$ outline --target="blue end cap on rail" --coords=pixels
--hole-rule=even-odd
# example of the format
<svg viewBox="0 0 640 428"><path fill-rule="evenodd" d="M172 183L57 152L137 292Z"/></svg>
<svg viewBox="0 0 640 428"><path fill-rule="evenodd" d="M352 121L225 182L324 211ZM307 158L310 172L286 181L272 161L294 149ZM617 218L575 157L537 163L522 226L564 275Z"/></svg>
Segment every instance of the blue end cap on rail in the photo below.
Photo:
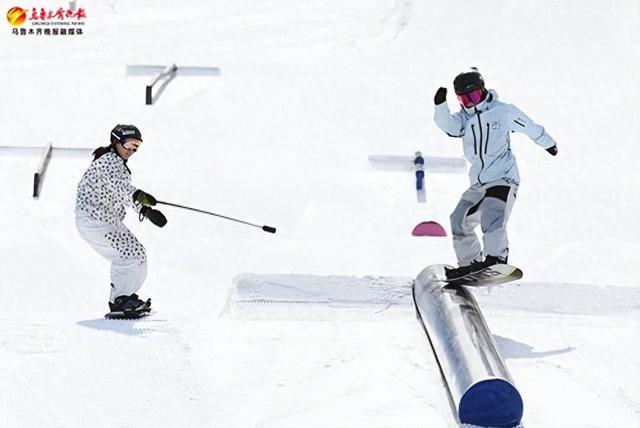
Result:
<svg viewBox="0 0 640 428"><path fill-rule="evenodd" d="M462 397L459 404L459 418L461 423L502 428L509 428L514 427L520 424L523 413L523 401L517 389L510 383L501 379L488 379L476 383L469 387Z"/></svg>

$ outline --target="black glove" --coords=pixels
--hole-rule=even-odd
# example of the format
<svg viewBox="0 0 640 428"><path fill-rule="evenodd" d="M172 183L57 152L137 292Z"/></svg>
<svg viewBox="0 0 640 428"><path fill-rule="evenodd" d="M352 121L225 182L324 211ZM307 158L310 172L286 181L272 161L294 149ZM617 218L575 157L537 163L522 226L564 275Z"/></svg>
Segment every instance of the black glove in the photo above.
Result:
<svg viewBox="0 0 640 428"><path fill-rule="evenodd" d="M141 205L145 207L151 206L155 206L157 202L155 198L151 195L141 190L136 190L133 194L133 199L135 203Z"/></svg>
<svg viewBox="0 0 640 428"><path fill-rule="evenodd" d="M552 155L552 156L556 156L558 152L557 145L555 145L551 147L546 149L546 151Z"/></svg>
<svg viewBox="0 0 640 428"><path fill-rule="evenodd" d="M445 102L446 102L447 90L448 89L444 87L440 87L437 91L434 97L434 103L437 105L441 104Z"/></svg>
<svg viewBox="0 0 640 428"><path fill-rule="evenodd" d="M166 225L167 221L166 217L158 210L151 208L147 206L143 206L140 210L139 216L141 221L146 217L155 225L159 227L163 227Z"/></svg>

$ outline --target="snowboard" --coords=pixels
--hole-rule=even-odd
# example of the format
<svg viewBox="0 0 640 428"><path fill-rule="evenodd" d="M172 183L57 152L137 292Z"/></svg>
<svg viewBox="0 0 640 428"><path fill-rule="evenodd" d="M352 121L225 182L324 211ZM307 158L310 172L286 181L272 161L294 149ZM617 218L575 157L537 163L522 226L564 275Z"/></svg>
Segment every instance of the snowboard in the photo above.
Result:
<svg viewBox="0 0 640 428"><path fill-rule="evenodd" d="M495 285L511 282L523 278L523 271L516 267L506 264L498 264L484 268L479 271L468 274L458 278L448 280L443 278L440 282L443 282L445 287L466 286L476 287L480 286Z"/></svg>
<svg viewBox="0 0 640 428"><path fill-rule="evenodd" d="M140 319L147 316L151 314L151 299L148 299L145 304L141 309L134 311L113 311L106 314L103 316L107 319L128 320Z"/></svg>

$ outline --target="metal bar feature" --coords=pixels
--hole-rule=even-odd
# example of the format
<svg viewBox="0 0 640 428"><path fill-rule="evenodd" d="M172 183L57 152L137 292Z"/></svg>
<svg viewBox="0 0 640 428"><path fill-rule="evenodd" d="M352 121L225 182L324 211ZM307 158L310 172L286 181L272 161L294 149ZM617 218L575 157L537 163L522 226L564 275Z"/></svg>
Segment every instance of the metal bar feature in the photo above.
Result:
<svg viewBox="0 0 640 428"><path fill-rule="evenodd" d="M432 265L424 269L414 281L413 292L417 311L447 385L451 398L457 407L458 417L461 423L483 426L502 427L513 427L520 424L523 412L523 401L497 348L494 340L478 305L471 292L463 286L445 286L444 277L444 265Z"/></svg>
<svg viewBox="0 0 640 428"><path fill-rule="evenodd" d="M466 169L466 161L462 158L431 156L422 156L424 163L424 170L429 173L464 173ZM384 170L408 170L414 167L414 163L416 156L388 155L380 155L374 154L368 156L368 160L373 167Z"/></svg>
<svg viewBox="0 0 640 428"><path fill-rule="evenodd" d="M217 76L221 74L220 68L216 67L181 66L176 66L176 74L179 76ZM167 66L161 65L126 65L126 75L131 76L143 76L156 75L166 70Z"/></svg>
<svg viewBox="0 0 640 428"><path fill-rule="evenodd" d="M173 65L168 66L159 74L155 78L150 84L146 86L145 99L146 105L152 105L154 100L152 93L154 85L160 80L164 78L168 78L163 84L160 91L157 93L156 100L162 92L166 86L175 76L177 68L176 64L171 64Z"/></svg>
<svg viewBox="0 0 640 428"><path fill-rule="evenodd" d="M34 174L33 189L33 198L35 199L39 198L41 186L44 178L49 161L51 157L52 149L52 143L48 143L43 150L41 159L37 169Z"/></svg>
<svg viewBox="0 0 640 428"><path fill-rule="evenodd" d="M24 152L42 151L44 146L0 146L0 152L6 151L19 153ZM79 152L86 153L95 150L91 148L63 147L52 147L52 152L70 152L68 153Z"/></svg>
<svg viewBox="0 0 640 428"><path fill-rule="evenodd" d="M177 66L175 63L169 66L153 65L134 65L126 65L126 75L131 76L142 76L153 75L157 76L149 84L145 86L145 105L152 105L160 96L168 84L177 76L216 76L220 75L220 69L215 67ZM160 80L166 78L156 93L155 98L153 94L153 88Z"/></svg>

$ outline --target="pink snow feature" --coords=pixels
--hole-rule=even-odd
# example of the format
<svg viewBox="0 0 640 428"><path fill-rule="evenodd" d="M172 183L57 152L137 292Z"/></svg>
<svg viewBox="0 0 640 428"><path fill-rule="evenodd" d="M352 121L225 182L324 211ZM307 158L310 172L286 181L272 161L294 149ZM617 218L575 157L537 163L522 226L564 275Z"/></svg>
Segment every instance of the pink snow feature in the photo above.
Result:
<svg viewBox="0 0 640 428"><path fill-rule="evenodd" d="M412 236L438 236L442 237L447 236L445 229L438 223L434 221L428 221L426 222L422 222L415 226L412 232Z"/></svg>

